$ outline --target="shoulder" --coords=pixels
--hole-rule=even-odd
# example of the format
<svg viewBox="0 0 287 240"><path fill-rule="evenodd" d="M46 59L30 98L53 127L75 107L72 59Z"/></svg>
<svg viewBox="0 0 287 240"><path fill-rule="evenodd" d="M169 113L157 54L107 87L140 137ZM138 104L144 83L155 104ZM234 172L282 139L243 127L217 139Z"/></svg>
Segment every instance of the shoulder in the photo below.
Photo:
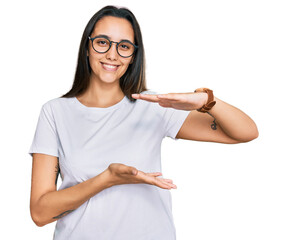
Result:
<svg viewBox="0 0 287 240"><path fill-rule="evenodd" d="M68 103L73 101L72 100L71 98L66 98L56 97L58 98L53 98L42 103L40 110L39 117L39 118L50 122L50 124L56 123L60 120L59 119L67 118L67 113L70 113L67 111L68 107L66 106L71 105Z"/></svg>
<svg viewBox="0 0 287 240"><path fill-rule="evenodd" d="M71 98L56 97L58 98L53 98L43 103L42 107L44 108L48 108L52 109L69 101L70 101Z"/></svg>
<svg viewBox="0 0 287 240"><path fill-rule="evenodd" d="M49 100L48 100L42 104L42 109L41 107L42 112L43 112L49 115L55 117L53 116L61 114L60 115L64 112L65 112L65 107L70 100L72 98L66 98L56 97L58 98L53 98Z"/></svg>

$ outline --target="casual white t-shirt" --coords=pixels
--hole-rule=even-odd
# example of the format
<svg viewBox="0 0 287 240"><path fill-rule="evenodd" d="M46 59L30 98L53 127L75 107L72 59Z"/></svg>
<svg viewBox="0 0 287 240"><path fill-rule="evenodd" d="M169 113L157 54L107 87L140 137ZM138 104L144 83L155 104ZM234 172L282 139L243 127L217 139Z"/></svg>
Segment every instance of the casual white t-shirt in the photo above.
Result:
<svg viewBox="0 0 287 240"><path fill-rule="evenodd" d="M161 144L164 137L169 137L177 141L175 137L190 111L161 107L160 104L138 99L134 104L125 96L121 101L114 105L106 108L88 107L82 104L76 97L68 98L55 98L42 105L33 141L28 154L41 153L58 157L62 182L59 190L67 188L87 180L106 170L111 163L121 163L132 166L144 172L162 172L161 165ZM98 193L72 212L58 220L54 232L54 240L175 240L177 235L173 220L171 195L170 190L147 184L123 184L113 186ZM144 91L143 94L158 94L152 91Z"/></svg>

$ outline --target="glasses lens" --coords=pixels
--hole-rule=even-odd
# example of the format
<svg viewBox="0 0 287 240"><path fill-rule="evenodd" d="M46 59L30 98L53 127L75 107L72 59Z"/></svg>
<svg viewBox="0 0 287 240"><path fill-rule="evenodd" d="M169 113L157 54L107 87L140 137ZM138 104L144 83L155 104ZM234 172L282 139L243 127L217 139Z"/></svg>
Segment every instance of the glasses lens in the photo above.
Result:
<svg viewBox="0 0 287 240"><path fill-rule="evenodd" d="M95 38L93 41L93 48L98 52L102 52L102 53L107 51L109 48L110 43L108 39L104 38Z"/></svg>
<svg viewBox="0 0 287 240"><path fill-rule="evenodd" d="M131 56L133 53L135 49L133 45L129 42L125 41L123 41L119 43L118 48L118 52L121 56L126 57Z"/></svg>

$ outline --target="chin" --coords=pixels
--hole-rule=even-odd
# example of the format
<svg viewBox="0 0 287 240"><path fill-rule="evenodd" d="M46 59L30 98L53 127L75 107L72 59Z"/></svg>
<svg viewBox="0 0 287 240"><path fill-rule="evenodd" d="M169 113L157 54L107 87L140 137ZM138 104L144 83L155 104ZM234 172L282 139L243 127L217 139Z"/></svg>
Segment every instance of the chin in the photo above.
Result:
<svg viewBox="0 0 287 240"><path fill-rule="evenodd" d="M102 82L109 83L113 83L119 81L119 79L115 77L105 76L104 76L100 78Z"/></svg>

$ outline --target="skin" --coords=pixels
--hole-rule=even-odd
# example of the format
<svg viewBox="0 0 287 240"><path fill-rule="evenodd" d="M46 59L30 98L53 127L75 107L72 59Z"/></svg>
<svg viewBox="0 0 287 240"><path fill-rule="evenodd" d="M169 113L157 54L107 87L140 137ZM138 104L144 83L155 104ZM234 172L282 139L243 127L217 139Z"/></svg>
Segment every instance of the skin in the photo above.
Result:
<svg viewBox="0 0 287 240"><path fill-rule="evenodd" d="M108 168L100 174L88 180L62 190L57 190L57 181L60 170L59 159L54 156L38 153L33 153L32 177L31 186L30 211L32 219L37 226L41 227L57 220L70 214L89 199L101 191L112 186L122 184L132 184L143 183L153 185L165 189L173 189L177 188L171 179L157 178L162 175L160 172L148 173L143 172L131 166L117 163L110 164ZM132 57L128 58L123 58L118 55L114 44L106 54L100 54L95 52L90 45L88 54L89 56L92 70L91 79L91 84L88 91L79 98L84 104L90 107L108 107L120 101L124 96L119 86L119 79L125 72L128 66L132 62ZM130 24L127 20L111 17L105 17L97 23L92 35L93 38L96 34L104 34L110 36L112 41L118 41L121 39L133 40L133 31ZM120 65L118 71L114 72L108 72L104 70L100 64L101 61Z"/></svg>
<svg viewBox="0 0 287 240"><path fill-rule="evenodd" d="M231 144L247 142L255 139L259 135L257 127L255 123L249 116L239 109L215 97L213 99L217 102L210 111L209 109L209 114L196 111L193 111L200 108L207 103L208 97L207 93L197 92L199 93L190 92L185 93L152 94L132 94L133 98L147 101L157 103L163 107L169 107L180 110L190 111L176 137L176 138L181 139L222 143Z"/></svg>
<svg viewBox="0 0 287 240"><path fill-rule="evenodd" d="M165 189L169 189L176 188L171 179L157 178L162 174L158 172L152 173L145 173L131 166L117 163L110 164L108 168L100 174L88 180L68 188L57 191L57 179L59 174L60 168L57 157L38 153L34 153L33 158L31 192L30 209L32 218L37 226L43 226L70 214L81 205L96 194L105 189L120 184L132 184L143 183L150 184ZM178 133L176 137L189 140L206 141L222 143L238 143L250 141L258 137L258 131L256 125L252 119L242 111L235 107L215 97L216 105L209 111L210 115L198 112L193 110L198 109L204 105L207 101L207 93L198 93L188 92L186 93L173 93L152 95L138 94L132 95L134 98L159 104L163 107L170 107L181 110L186 110L190 112ZM103 54L95 52L92 47L90 42L88 54L92 70L91 79L91 83L87 91L81 96L77 96L79 101L89 107L108 107L114 105L125 97L119 86L119 79L125 72L133 58L122 58L116 51L114 43L108 52ZM129 22L124 19L109 16L102 19L97 23L91 37L101 34L108 35L112 41L119 41L122 39L127 39L134 43L134 36L133 30ZM102 68L101 62L120 65L119 69L115 72L108 72Z"/></svg>
<svg viewBox="0 0 287 240"><path fill-rule="evenodd" d="M77 97L80 102L89 107L108 107L113 105L120 101L124 96L119 84L119 79L126 71L128 67L132 62L133 56L126 58L121 57L116 50L116 44L113 43L108 52L104 53L97 53L92 47L91 41L89 41L88 55L92 72L91 71L90 85L87 91L82 95ZM132 26L128 20L110 16L106 16L97 22L94 30L91 35L92 38L98 35L103 34L109 36L110 40L118 42L122 39L126 39L134 43L134 34ZM116 72L112 72L106 71L102 66L100 62L117 65L120 65Z"/></svg>

